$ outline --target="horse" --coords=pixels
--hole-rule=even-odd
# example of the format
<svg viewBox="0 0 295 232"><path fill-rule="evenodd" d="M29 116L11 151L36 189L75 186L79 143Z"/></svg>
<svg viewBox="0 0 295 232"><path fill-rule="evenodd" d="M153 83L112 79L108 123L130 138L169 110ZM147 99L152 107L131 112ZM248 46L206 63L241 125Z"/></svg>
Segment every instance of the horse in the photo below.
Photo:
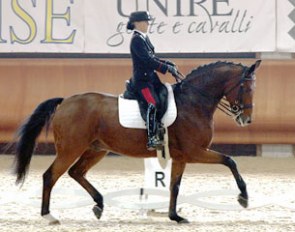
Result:
<svg viewBox="0 0 295 232"><path fill-rule="evenodd" d="M110 152L122 155L144 158L149 157L156 157L156 151L148 151L146 147L147 135L145 130L123 128L119 122L117 96L98 93L85 93L75 95L65 99L57 97L41 102L28 119L20 127L17 133L14 174L16 174L16 184L24 183L38 137L43 129L51 124L57 154L52 164L43 174L43 186L41 212L41 216L48 220L50 224L59 224L59 220L52 216L49 209L51 192L57 180L66 172L86 190L94 200L93 212L99 220L102 215L104 207L102 194L86 179L86 172ZM178 215L177 210L177 199L182 177L187 163L193 163L222 164L229 168L233 175L240 192L238 196L238 202L244 207L248 207L248 196L246 184L239 172L235 161L229 156L209 149L213 135L213 116L218 106L226 113L232 116L239 126L248 126L252 122L253 102L253 96L255 89L255 70L259 67L261 60L257 60L253 65L247 66L226 61L207 64L194 69L179 82L173 84L173 90L178 113L176 120L168 129L169 133L169 148L172 161L170 189L170 198L168 215L171 220L180 223L190 223L187 219Z"/></svg>

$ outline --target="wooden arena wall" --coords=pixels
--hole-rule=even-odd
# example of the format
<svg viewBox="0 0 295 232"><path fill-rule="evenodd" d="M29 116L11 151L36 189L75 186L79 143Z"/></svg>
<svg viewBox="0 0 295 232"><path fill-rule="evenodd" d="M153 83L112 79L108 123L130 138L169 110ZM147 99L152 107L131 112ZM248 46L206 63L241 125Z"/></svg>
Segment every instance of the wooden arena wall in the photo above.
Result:
<svg viewBox="0 0 295 232"><path fill-rule="evenodd" d="M59 97L68 97L75 94L92 91L96 91L118 95L124 91L125 81L131 74L131 64L130 59L0 59L0 142L7 142L11 141L18 126L30 115L37 105L48 98ZM263 60L260 68L257 72L257 84L255 98L254 120L252 125L244 128L238 127L233 120L218 110L215 117L215 128L214 143L231 144L293 144L295 140L295 97L295 60ZM207 63L218 61L211 59L171 59L178 64L180 70L186 74L194 68ZM252 64L255 60L245 59L243 60L230 60L236 62L240 62L246 65ZM161 76L163 81L173 83L174 79L169 75ZM51 134L48 139L42 134L40 141L52 141Z"/></svg>

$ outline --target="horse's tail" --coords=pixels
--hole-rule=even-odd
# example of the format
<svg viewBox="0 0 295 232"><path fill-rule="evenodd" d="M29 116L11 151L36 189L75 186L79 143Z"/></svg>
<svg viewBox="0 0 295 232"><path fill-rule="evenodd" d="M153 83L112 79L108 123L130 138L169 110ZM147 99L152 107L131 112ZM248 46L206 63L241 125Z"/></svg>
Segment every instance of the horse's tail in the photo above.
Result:
<svg viewBox="0 0 295 232"><path fill-rule="evenodd" d="M63 100L63 98L54 98L45 101L38 106L33 113L27 120L19 129L17 133L18 141L16 144L15 168L14 173L17 175L16 184L23 183L25 179L26 175L31 159L35 146L37 137L39 136L44 126L46 125L48 130L50 122L51 117L55 111L57 107Z"/></svg>

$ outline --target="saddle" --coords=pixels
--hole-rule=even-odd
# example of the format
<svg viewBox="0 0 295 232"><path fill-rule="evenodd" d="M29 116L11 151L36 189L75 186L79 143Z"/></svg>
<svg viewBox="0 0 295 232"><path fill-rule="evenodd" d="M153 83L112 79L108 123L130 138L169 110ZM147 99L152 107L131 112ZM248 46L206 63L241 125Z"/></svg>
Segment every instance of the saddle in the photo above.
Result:
<svg viewBox="0 0 295 232"><path fill-rule="evenodd" d="M154 88L158 91L156 93L159 100L159 102L157 102L157 121L159 121L160 122L167 109L168 103L168 91L166 86L160 82L158 82L156 88ZM141 115L144 121L146 121L146 115L148 106L147 102L143 99L142 99L137 95L134 87L132 81L128 80L127 82L126 80L126 89L123 95L125 99L133 100L137 100L139 105Z"/></svg>
<svg viewBox="0 0 295 232"><path fill-rule="evenodd" d="M119 115L119 121L122 126L126 128L146 129L146 124L145 126L147 104L136 97L135 91L132 90L132 84L131 86L127 80L126 86L126 90L124 94L120 95L118 99ZM175 120L177 116L177 112L174 97L173 90L170 84L166 83L163 87L167 94L165 101L162 105L167 105L160 109L159 109L157 115L163 124L164 128L166 128L172 124ZM164 95L160 93L160 97Z"/></svg>

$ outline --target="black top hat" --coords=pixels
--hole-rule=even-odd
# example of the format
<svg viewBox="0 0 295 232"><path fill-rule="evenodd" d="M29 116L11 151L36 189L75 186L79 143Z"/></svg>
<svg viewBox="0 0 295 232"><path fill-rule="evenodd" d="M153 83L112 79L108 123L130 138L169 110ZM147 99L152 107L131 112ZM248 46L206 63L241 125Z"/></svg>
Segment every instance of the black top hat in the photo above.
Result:
<svg viewBox="0 0 295 232"><path fill-rule="evenodd" d="M139 11L131 13L130 18L129 16L129 21L130 23L144 21L148 21L152 20L152 18L149 12L147 11Z"/></svg>

